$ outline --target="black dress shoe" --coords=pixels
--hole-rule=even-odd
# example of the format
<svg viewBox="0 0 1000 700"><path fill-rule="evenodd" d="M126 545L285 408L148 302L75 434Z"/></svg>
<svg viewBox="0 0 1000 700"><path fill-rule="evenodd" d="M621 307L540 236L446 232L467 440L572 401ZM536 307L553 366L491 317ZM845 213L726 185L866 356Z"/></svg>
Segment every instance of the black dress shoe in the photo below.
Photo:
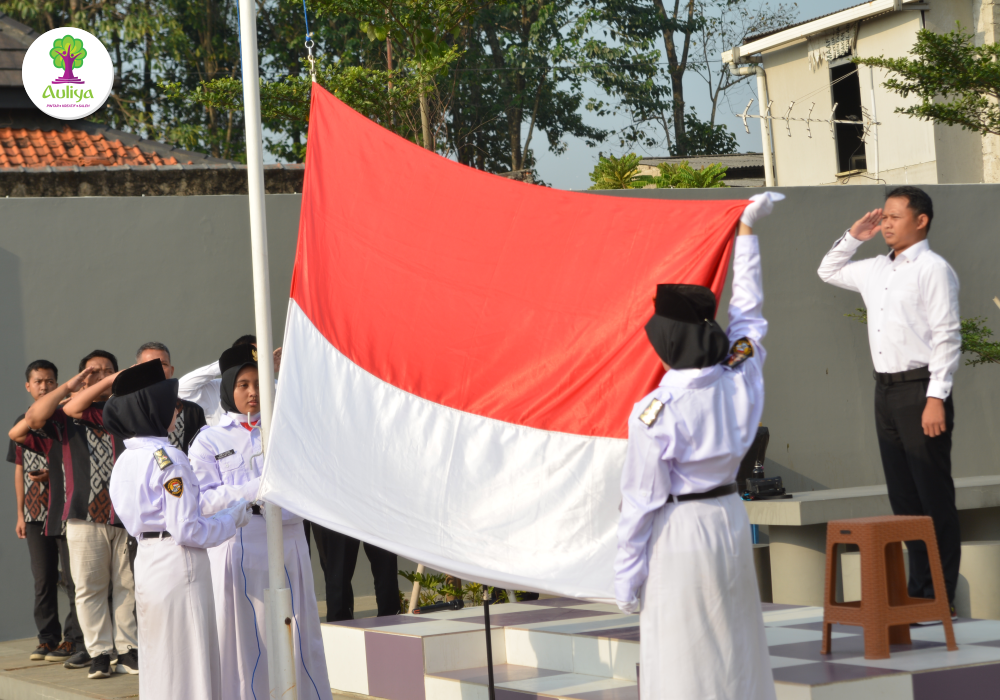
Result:
<svg viewBox="0 0 1000 700"><path fill-rule="evenodd" d="M92 659L88 675L88 679L109 678L111 675L111 658L109 653L105 652Z"/></svg>

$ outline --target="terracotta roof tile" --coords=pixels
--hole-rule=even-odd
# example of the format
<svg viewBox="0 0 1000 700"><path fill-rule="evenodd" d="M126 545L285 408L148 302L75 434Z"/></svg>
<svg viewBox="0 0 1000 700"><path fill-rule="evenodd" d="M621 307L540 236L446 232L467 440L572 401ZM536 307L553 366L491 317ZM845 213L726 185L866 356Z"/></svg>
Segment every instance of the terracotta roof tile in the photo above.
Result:
<svg viewBox="0 0 1000 700"><path fill-rule="evenodd" d="M179 162L172 156L166 158L154 152L144 152L137 146L126 148L119 139L110 141L100 134L89 134L66 125L62 131L35 129L0 128L0 168L21 167L70 166L173 165Z"/></svg>

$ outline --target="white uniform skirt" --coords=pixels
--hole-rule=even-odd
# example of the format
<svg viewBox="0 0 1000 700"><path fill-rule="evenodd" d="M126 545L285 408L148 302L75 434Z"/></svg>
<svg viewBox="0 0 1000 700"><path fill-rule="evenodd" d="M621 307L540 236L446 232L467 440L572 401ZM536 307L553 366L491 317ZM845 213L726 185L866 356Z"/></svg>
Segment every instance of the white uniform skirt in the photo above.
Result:
<svg viewBox="0 0 1000 700"><path fill-rule="evenodd" d="M223 700L266 700L270 697L268 677L266 619L263 590L269 587L265 518L254 515L249 523L224 544L208 550L211 561L223 683L221 692L217 697ZM331 700L331 695L310 561L302 522L283 526L284 559L290 583L295 620L293 634L298 700Z"/></svg>
<svg viewBox="0 0 1000 700"><path fill-rule="evenodd" d="M140 540L134 567L135 590L139 651L139 692L143 700L173 700L180 698L195 700L213 700L220 697L222 679L210 563L207 550L177 545L172 538Z"/></svg>
<svg viewBox="0 0 1000 700"><path fill-rule="evenodd" d="M655 514L649 549L649 574L643 590L640 620L640 694L643 700L774 700L775 692L753 560L750 526L742 501L735 493L723 497L681 502L669 502Z"/></svg>

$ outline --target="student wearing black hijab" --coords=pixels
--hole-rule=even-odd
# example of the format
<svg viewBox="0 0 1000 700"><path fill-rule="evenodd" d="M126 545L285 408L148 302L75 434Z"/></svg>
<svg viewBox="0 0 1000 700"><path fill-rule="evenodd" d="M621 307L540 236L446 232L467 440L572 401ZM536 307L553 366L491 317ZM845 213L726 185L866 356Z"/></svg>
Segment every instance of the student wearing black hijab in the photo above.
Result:
<svg viewBox="0 0 1000 700"><path fill-rule="evenodd" d="M237 536L210 550L223 679L221 700L240 700L269 697L267 650L262 635L264 589L269 588L266 528L262 509L256 508L250 522ZM259 383L256 348L249 344L227 349L220 358L220 402L223 412L217 425L202 429L189 449L189 458L200 485L202 512L208 514L228 506L240 499L255 500L264 461L259 422ZM282 508L284 561L294 606L298 634L293 635L298 698L330 700L331 695L309 555L301 517Z"/></svg>
<svg viewBox="0 0 1000 700"><path fill-rule="evenodd" d="M124 441L125 451L116 461L110 482L110 495L116 511L129 533L140 541L135 564L135 594L139 642L144 654L139 661L140 695L146 700L182 698L211 700L220 697L222 683L209 558L205 550L229 539L251 518L245 500L209 517L200 515L199 486L184 453L171 445L169 438L179 411L177 380L166 379L160 362L153 360L122 371L115 377L110 398L104 408L104 424L110 432Z"/></svg>

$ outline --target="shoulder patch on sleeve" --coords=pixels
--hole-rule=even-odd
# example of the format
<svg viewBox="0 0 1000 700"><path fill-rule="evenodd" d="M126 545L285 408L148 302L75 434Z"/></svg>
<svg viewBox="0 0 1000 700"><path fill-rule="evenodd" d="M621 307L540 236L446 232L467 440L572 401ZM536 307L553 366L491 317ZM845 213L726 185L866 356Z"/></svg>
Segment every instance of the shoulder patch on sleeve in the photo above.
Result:
<svg viewBox="0 0 1000 700"><path fill-rule="evenodd" d="M639 420L648 427L650 427L655 423L663 408L664 403L657 399L653 399L647 407L642 412L639 416Z"/></svg>
<svg viewBox="0 0 1000 700"><path fill-rule="evenodd" d="M230 449L230 450L223 452L214 456L216 460L220 460L232 455L236 453L234 449Z"/></svg>
<svg viewBox="0 0 1000 700"><path fill-rule="evenodd" d="M181 477L169 479L164 485L165 490L171 495L180 498L183 492L183 482Z"/></svg>
<svg viewBox="0 0 1000 700"><path fill-rule="evenodd" d="M166 449L160 448L154 452L154 458L159 468L163 470L173 465L172 461L165 450Z"/></svg>
<svg viewBox="0 0 1000 700"><path fill-rule="evenodd" d="M729 356L725 359L723 364L731 369L734 369L751 357L753 357L754 353L752 342L746 338L739 338L732 346Z"/></svg>

